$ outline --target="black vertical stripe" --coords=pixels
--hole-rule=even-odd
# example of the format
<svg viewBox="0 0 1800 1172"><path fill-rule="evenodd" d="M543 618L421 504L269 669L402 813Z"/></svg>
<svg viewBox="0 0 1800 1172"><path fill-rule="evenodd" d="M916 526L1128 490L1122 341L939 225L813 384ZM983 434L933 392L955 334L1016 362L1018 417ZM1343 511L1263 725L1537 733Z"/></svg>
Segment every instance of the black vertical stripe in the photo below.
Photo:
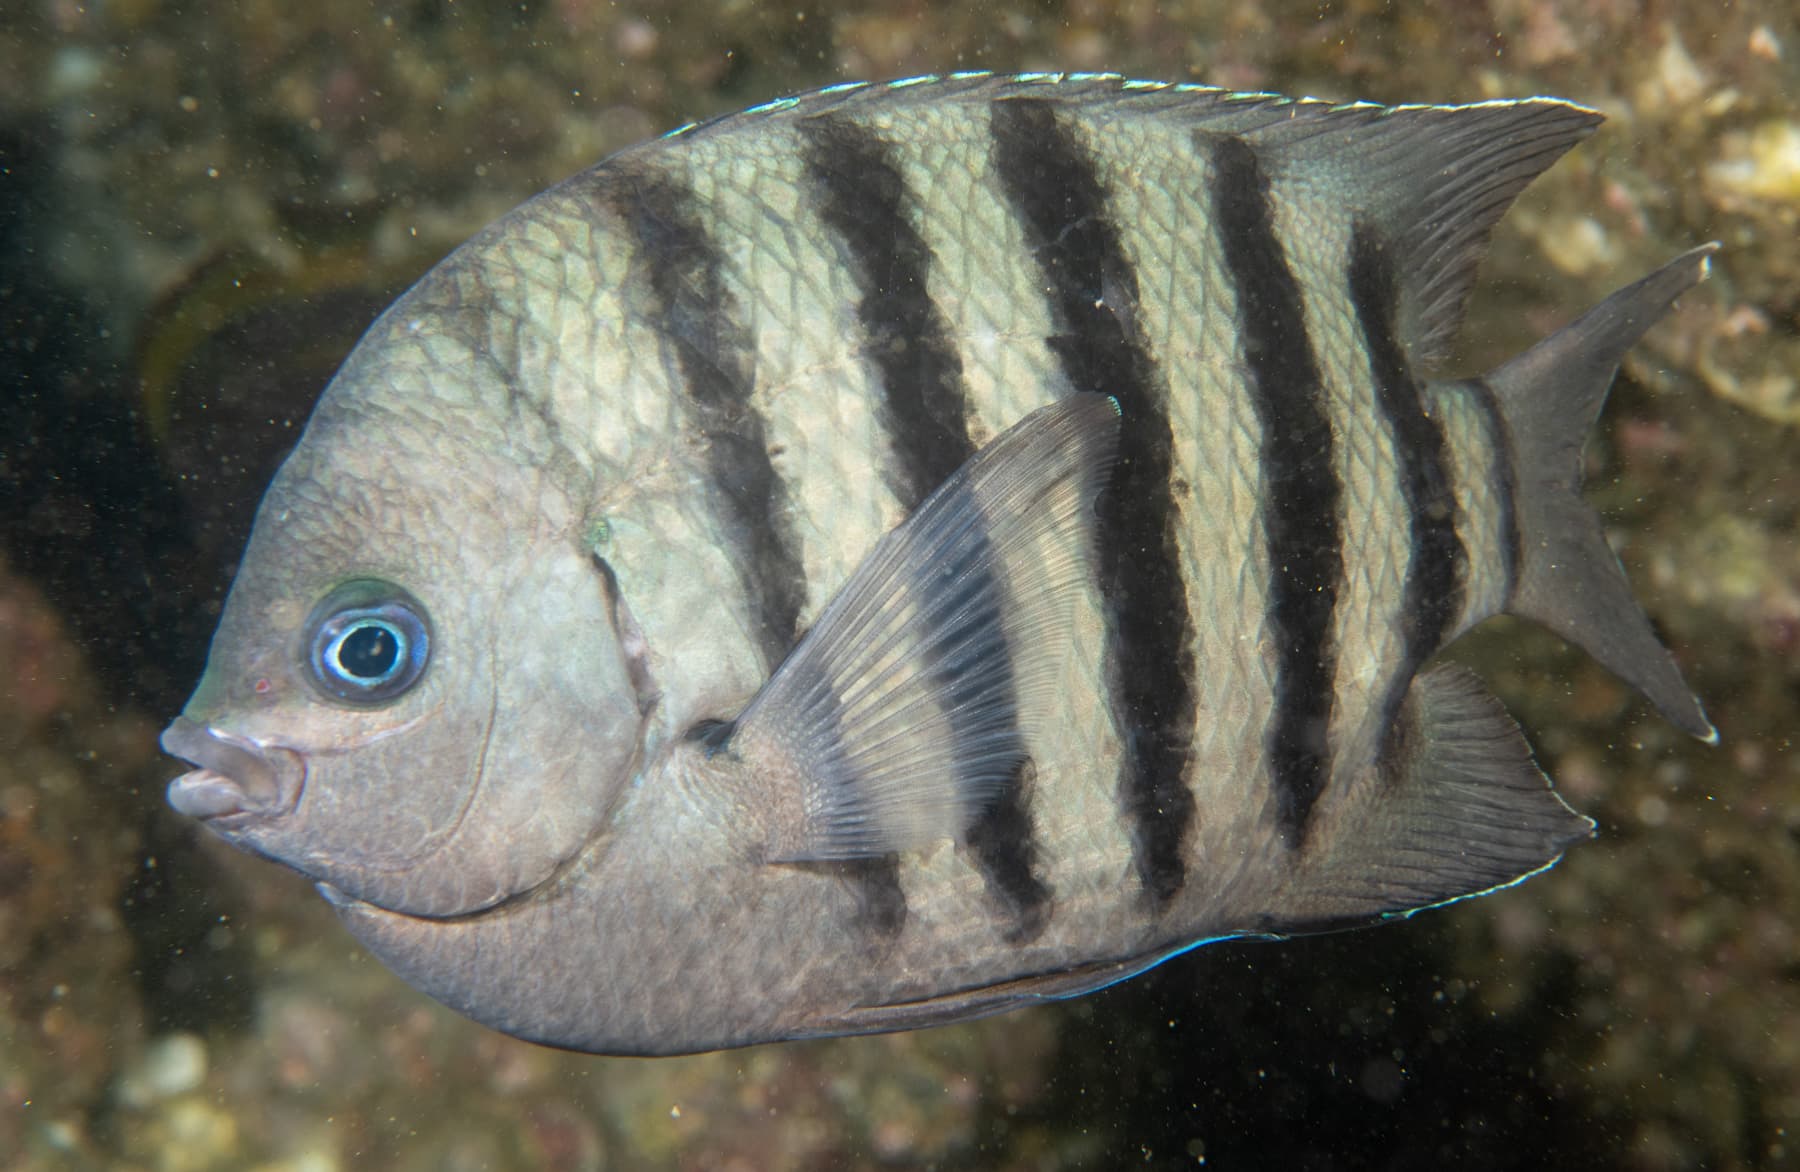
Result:
<svg viewBox="0 0 1800 1172"><path fill-rule="evenodd" d="M842 116L819 116L801 122L804 163L822 218L841 241L860 293L857 309L864 353L881 376L883 421L898 459L896 493L909 512L974 453L967 429L967 406L961 359L944 316L928 293L928 277L934 258L910 214L916 204L890 146L876 132Z"/></svg>
<svg viewBox="0 0 1800 1172"><path fill-rule="evenodd" d="M971 823L963 840L992 897L1013 923L1006 936L1015 943L1034 938L1049 919L1051 892L1035 871L1039 853L1027 805L1030 764L1018 725L1012 655L1003 631L1003 595L996 577L980 567L990 558L988 537L977 522L948 551L942 563L920 567L917 589L927 591L956 590L943 612L959 616L959 621L993 633L980 675L962 669L957 646L929 645L927 649L959 762L1000 755L1016 762L1000 792ZM959 509L978 518L979 507L971 500ZM991 704L997 700L1005 716L996 719ZM1003 695L983 695L989 690Z"/></svg>
<svg viewBox="0 0 1800 1172"><path fill-rule="evenodd" d="M815 117L801 123L805 171L822 219L840 241L860 294L857 309L862 351L879 373L883 398L881 416L897 461L891 481L897 498L909 513L975 453L967 428L967 394L960 357L946 320L927 290L933 254L914 223L915 201L891 146L877 132L841 115ZM1048 919L1052 892L1036 872L1040 854L1027 806L1025 746L1014 719L1002 734L1021 764L1000 794L973 822L964 841L991 894L1013 921L1009 939L1034 938ZM936 678L961 761L993 751L991 731L971 726L967 677L944 666ZM923 568L919 589L936 589L932 579L963 580L972 605L982 608L981 620L1000 630L1002 595L992 575L936 566ZM1017 703L1009 653L1001 635L999 679L987 683L1004 691L1008 710ZM978 565L986 554L986 537L978 533L959 561Z"/></svg>
<svg viewBox="0 0 1800 1172"><path fill-rule="evenodd" d="M1262 515L1271 573L1268 621L1276 642L1277 660L1273 713L1267 743L1279 825L1290 846L1302 844L1310 814L1329 776L1329 729L1334 697L1335 649L1331 629L1343 571L1342 536L1339 515L1342 490L1334 458L1334 436L1305 318L1301 292L1274 227L1269 180L1252 148L1240 138L1199 135L1196 143L1211 154L1210 194L1219 244L1235 290L1252 400L1261 426Z"/></svg>
<svg viewBox="0 0 1800 1172"><path fill-rule="evenodd" d="M1183 849L1194 815L1194 800L1185 782L1196 712L1191 622L1177 552L1180 516L1172 492L1173 438L1162 378L1135 322L1138 281L1109 215L1109 200L1092 157L1044 99L997 100L991 107L992 165L1031 248L1059 332L1047 340L1073 390L1112 394L1122 410L1119 464L1108 490L1099 499L1098 575L1107 604L1106 670L1113 719L1123 742L1119 798L1131 826L1137 871L1155 907L1164 907L1187 881Z"/></svg>
<svg viewBox="0 0 1800 1172"><path fill-rule="evenodd" d="M898 854L890 852L880 855L829 861L821 864L845 882L856 902L856 925L879 943L897 937L905 925L909 911L904 885L901 880ZM842 710L841 700L835 694L826 710L831 723L825 739L829 742L820 751L832 761L827 775L843 778L851 773L844 762L841 729L837 719ZM831 689L831 682L822 676L815 676L807 682L806 692L819 692ZM707 729L689 732L689 737L705 744L710 737ZM726 725L725 736L728 740L733 725ZM789 664L787 670L792 671L799 665Z"/></svg>
<svg viewBox="0 0 1800 1172"><path fill-rule="evenodd" d="M1493 388L1483 380L1476 379L1463 384L1483 416L1492 453L1494 485L1500 512L1498 525L1501 536L1501 552L1504 589L1501 609L1509 608L1517 585L1522 554L1516 507L1518 473L1515 448L1510 429Z"/></svg>
<svg viewBox="0 0 1800 1172"><path fill-rule="evenodd" d="M898 935L905 924L908 914L907 898L899 876L898 855L890 853L882 856L844 861L833 865L849 882L859 907L858 920L877 939L890 939Z"/></svg>
<svg viewBox="0 0 1800 1172"><path fill-rule="evenodd" d="M1455 503L1445 439L1440 424L1427 413L1421 390L1397 334L1398 280L1392 256L1375 230L1359 224L1353 232L1347 269L1349 291L1370 365L1378 406L1392 434L1396 464L1409 525L1409 556L1399 613L1403 634L1403 659L1382 706L1382 728L1392 725L1414 673L1439 647L1462 609L1466 551L1455 527Z"/></svg>
<svg viewBox="0 0 1800 1172"><path fill-rule="evenodd" d="M600 197L625 224L635 244L633 277L644 282L654 303L654 325L686 391L694 425L705 441L712 490L726 527L739 549L737 562L766 666L772 670L793 647L805 591L804 573L787 508L787 492L771 461L764 421L751 402L754 383L754 342L725 280L725 260L701 223L696 193L674 176L647 168L616 165L597 173Z"/></svg>
<svg viewBox="0 0 1800 1172"><path fill-rule="evenodd" d="M971 825L966 841L991 895L1005 908L1013 923L1005 937L1012 943L1026 943L1036 938L1048 923L1052 908L1052 892L1035 871L1035 849L1029 807L1035 772L1032 761L1023 759L997 800Z"/></svg>

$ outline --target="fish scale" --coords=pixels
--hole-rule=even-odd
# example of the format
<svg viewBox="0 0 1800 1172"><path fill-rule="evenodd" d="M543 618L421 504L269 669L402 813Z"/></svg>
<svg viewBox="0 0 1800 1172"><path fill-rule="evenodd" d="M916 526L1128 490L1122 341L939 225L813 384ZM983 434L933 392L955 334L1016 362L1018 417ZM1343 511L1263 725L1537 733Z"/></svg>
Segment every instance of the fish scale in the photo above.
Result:
<svg viewBox="0 0 1800 1172"><path fill-rule="evenodd" d="M1167 133L1157 142L1119 128L1115 150L1095 153L1102 179L1111 192L1122 244L1141 273L1167 269L1162 298L1141 297L1135 315L1171 389L1169 408L1175 440L1175 477L1189 488L1174 498L1182 516L1179 553L1188 611L1194 622L1191 650L1208 665L1197 679L1191 762L1183 777L1202 813L1186 837L1187 866L1210 876L1193 894L1207 895L1248 809L1260 808L1263 795L1236 782L1237 762L1260 753L1268 716L1269 678L1262 669L1267 568L1263 555L1240 560L1236 551L1261 548L1256 450L1262 433L1251 404L1241 390L1242 348L1235 329L1236 297L1209 232L1183 228L1182 191L1202 187L1205 158L1169 153L1185 144L1185 134Z"/></svg>
<svg viewBox="0 0 1800 1172"><path fill-rule="evenodd" d="M893 491L864 494L878 506L871 525L858 525L855 497L847 501L839 486L854 481L854 470L891 466L895 456L888 436L874 429L871 410L882 396L873 361L858 358L849 340L856 336L845 311L858 300L849 269L825 262L830 238L818 221L819 206L796 195L812 183L804 174L804 143L794 134L775 133L786 140L769 154L779 162L749 171L751 187L794 194L796 206L779 208L783 218L799 223L795 233L817 245L807 256L769 259L757 250L735 269L747 304L763 307L757 312L796 316L806 326L796 331L764 331L758 335L780 341L782 351L759 353L757 367L761 406L774 425L770 432L786 482L795 487L801 545L808 553L807 580L814 584L814 613L805 617L808 624L874 543L904 512ZM947 907L944 918L956 923L992 924L996 902L1012 898L993 880L984 902L965 908L971 869L978 861L958 853L904 862L891 880L883 869L862 882L896 883L908 909ZM712 211L714 235L723 234L734 218L754 215L774 200L744 190L736 157L717 159L700 150L688 169L697 197ZM860 407L864 425L851 433L840 424L845 399ZM1014 809L1016 824L1029 833L1029 813ZM948 467L952 470L962 459L952 451ZM1010 887L1018 889L1022 881L1015 874ZM815 452L823 463L807 461Z"/></svg>
<svg viewBox="0 0 1800 1172"><path fill-rule="evenodd" d="M866 362L856 353L848 274L838 267L819 264L815 249L798 242L823 239L825 230L816 213L801 197L802 170L794 148L786 145L745 177L740 177L741 161L698 151L686 174L713 239L754 238L732 230L734 220L776 215L793 225L768 248L758 247L732 264L729 275L745 308L746 321L756 341L754 407L765 420L776 470L792 496L791 520L808 587L799 622L808 627L865 550L905 515L900 501L873 484L868 491L846 496L838 487L882 456L887 440L875 417L875 386ZM795 324L793 329L757 327L764 321Z"/></svg>
<svg viewBox="0 0 1800 1172"><path fill-rule="evenodd" d="M987 152L985 108L975 107L948 119L935 136L921 136L890 118L872 118L866 129L892 143L897 165L918 202L915 225L932 256L928 290L947 321L972 323L959 336L971 442L1002 430L1006 422L1057 398L1060 374L1042 340L1053 331L1019 227L1005 212L992 170L969 162ZM1115 870L1128 847L1110 790L1091 783L1104 775L1095 765L1118 754L1107 730L1085 712L1070 709L1043 724L1080 731L1078 744L1032 745L1038 766L1034 829L1045 880L1057 904L1055 919L1064 925L1080 915L1081 893L1116 889ZM952 851L901 860L904 887L915 893L920 935L991 931L996 905L975 880L971 860ZM988 258L977 272L944 278L944 258ZM884 466L888 453L872 453L871 464ZM920 144L941 144L929 155ZM1093 916L1106 914L1095 904Z"/></svg>
<svg viewBox="0 0 1800 1172"><path fill-rule="evenodd" d="M1330 738L1333 761L1356 762L1365 759L1379 705L1394 676L1409 677L1418 664L1407 664L1403 633L1413 542L1409 528L1410 510L1401 488L1399 454L1392 423L1379 407L1367 356L1359 339L1346 288L1312 282L1308 332L1333 344L1322 345L1320 357L1338 437L1337 475L1345 490L1341 516L1344 565L1331 640L1336 653L1335 702ZM1332 240L1329 254L1341 256L1348 242L1341 238ZM1343 265L1335 265L1340 281Z"/></svg>
<svg viewBox="0 0 1800 1172"><path fill-rule="evenodd" d="M1302 843L1312 808L1331 772L1329 733L1338 697L1333 690L1336 649L1331 626L1344 575L1343 480L1337 469L1339 446L1315 339L1307 330L1306 292L1276 227L1279 204L1265 159L1242 137L1195 135L1194 145L1210 162L1206 186L1217 242L1236 292L1237 320L1246 338L1244 392L1254 405L1259 425L1259 515L1272 577L1263 622L1275 661L1273 706L1264 750L1278 829L1292 847Z"/></svg>
<svg viewBox="0 0 1800 1172"><path fill-rule="evenodd" d="M1454 525L1465 551L1463 605L1445 633L1448 642L1485 618L1503 611L1509 586L1502 528L1499 462L1504 455L1490 430L1490 416L1474 402L1473 392L1458 383L1426 390L1427 413L1439 420L1449 459L1451 483L1458 486Z"/></svg>
<svg viewBox="0 0 1800 1172"><path fill-rule="evenodd" d="M355 935L399 974L460 1011L522 1037L598 1052L659 1053L950 1022L1100 988L1211 939L1308 931L1393 917L1518 882L1592 830L1555 796L1509 717L1468 672L1424 665L1449 637L1505 608L1579 641L1696 736L1711 730L1634 603L1578 487L1575 452L1626 346L1703 273L1708 247L1679 258L1481 381L1430 383L1488 231L1512 196L1596 121L1590 111L1544 99L1453 108L1344 106L1094 76L955 76L788 98L626 151L526 204L457 251L370 329L267 495L198 692L163 744L198 767L170 784L170 801L231 841L309 874Z"/></svg>
<svg viewBox="0 0 1800 1172"><path fill-rule="evenodd" d="M975 452L967 424L967 387L954 330L928 296L933 257L914 220L918 199L891 146L879 133L844 119L823 118L804 126L807 179L854 275L858 290L857 311L865 356L875 368L891 452L890 484L909 513ZM1028 761L1016 766L990 805L970 824L964 840L972 863L981 872L991 899L1003 907L1014 922L1004 931L1010 941L1029 939L1041 931L1051 909L1052 892L1041 875L1041 850L1030 807L1037 787L1037 767ZM940 683L949 693L951 736L970 741L981 736L979 727L959 719L964 699L975 699L970 682L944 670ZM1024 753L1026 730L1014 724L1008 751ZM1009 672L993 686L1019 697ZM1008 661L1013 650L1004 647L997 658Z"/></svg>

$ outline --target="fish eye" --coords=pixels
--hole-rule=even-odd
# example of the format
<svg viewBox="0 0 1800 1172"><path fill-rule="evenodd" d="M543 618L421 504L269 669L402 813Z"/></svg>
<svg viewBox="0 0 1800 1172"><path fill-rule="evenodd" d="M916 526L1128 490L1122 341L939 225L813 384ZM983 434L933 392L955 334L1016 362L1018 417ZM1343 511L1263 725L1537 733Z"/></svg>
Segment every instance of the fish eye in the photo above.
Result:
<svg viewBox="0 0 1800 1172"><path fill-rule="evenodd" d="M381 581L357 580L338 587L319 603L308 622L309 670L315 684L331 698L360 706L390 702L410 689L422 676L429 656L430 636L424 608L401 588Z"/></svg>

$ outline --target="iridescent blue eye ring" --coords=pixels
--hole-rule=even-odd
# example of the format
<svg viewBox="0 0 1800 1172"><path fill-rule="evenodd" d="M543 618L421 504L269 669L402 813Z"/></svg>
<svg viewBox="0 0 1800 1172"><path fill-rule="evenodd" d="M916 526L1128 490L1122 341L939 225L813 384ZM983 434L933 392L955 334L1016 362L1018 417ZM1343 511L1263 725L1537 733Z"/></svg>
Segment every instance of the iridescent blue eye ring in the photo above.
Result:
<svg viewBox="0 0 1800 1172"><path fill-rule="evenodd" d="M309 668L313 682L330 698L356 705L375 705L391 701L409 690L421 678L429 658L430 633L424 610L407 592L387 582L360 580L342 584L316 606L308 624Z"/></svg>

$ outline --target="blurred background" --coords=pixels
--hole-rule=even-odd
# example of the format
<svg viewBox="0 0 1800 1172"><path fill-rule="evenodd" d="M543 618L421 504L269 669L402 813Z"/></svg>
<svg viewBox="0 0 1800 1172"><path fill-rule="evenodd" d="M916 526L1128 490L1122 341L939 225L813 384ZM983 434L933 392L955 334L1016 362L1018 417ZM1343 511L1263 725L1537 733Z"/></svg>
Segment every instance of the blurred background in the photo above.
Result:
<svg viewBox="0 0 1800 1172"><path fill-rule="evenodd" d="M6 0L0 7L0 1168L87 1170L1084 1168L1800 1167L1800 408L1800 21L1791 0L1462 0L1441 4L1052 0L873 3L368 0ZM951 1029L664 1060L603 1060L526 1046L465 1022L416 994L359 951L302 881L201 838L160 797L176 767L154 742L193 684L257 498L335 366L379 308L466 235L527 196L623 146L676 125L831 81L973 68L1098 70L1339 99L1428 102L1555 94L1603 109L1608 125L1530 189L1497 233L1454 367L1485 370L1684 247L1721 239L1714 274L1634 353L1588 454L1589 489L1639 590L1722 732L1716 749L1685 740L1577 651L1502 619L1457 650L1495 682L1572 804L1599 819L1599 838L1528 885L1378 930L1285 943L1210 946L1101 996Z"/></svg>

